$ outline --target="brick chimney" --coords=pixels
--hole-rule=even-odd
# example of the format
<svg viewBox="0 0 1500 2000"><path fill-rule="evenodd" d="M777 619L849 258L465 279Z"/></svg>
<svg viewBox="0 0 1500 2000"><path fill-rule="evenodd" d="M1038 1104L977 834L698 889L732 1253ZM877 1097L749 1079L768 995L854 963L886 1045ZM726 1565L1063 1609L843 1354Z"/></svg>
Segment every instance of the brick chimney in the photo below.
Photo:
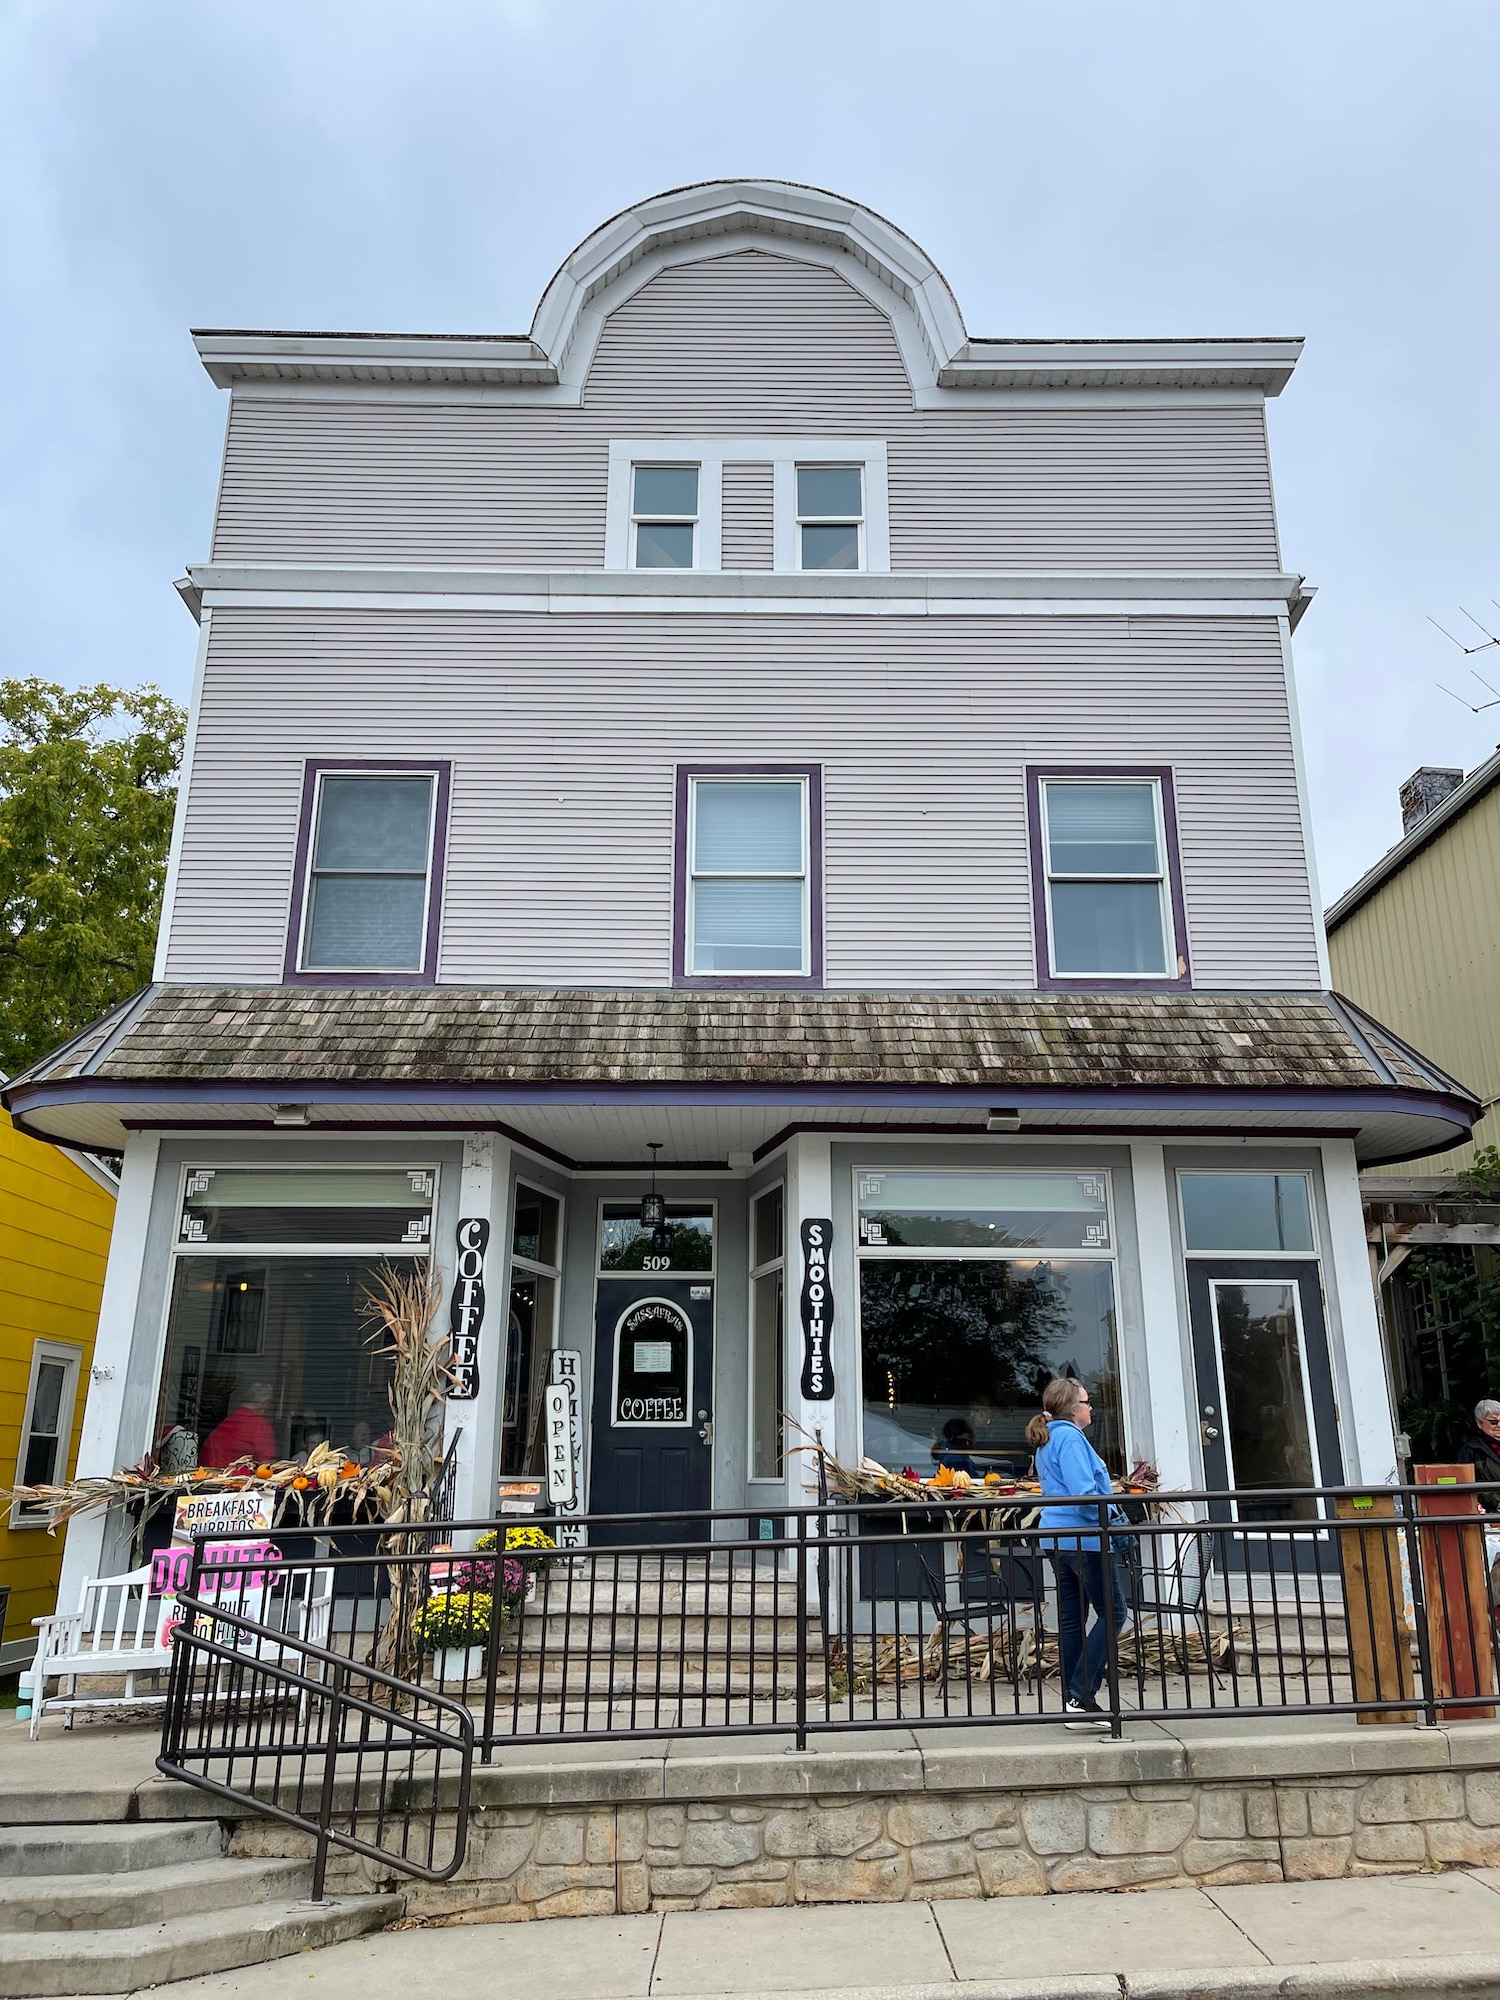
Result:
<svg viewBox="0 0 1500 2000"><path fill-rule="evenodd" d="M1465 774L1461 768L1435 767L1418 768L1401 786L1399 794L1404 836L1426 818L1463 783Z"/></svg>

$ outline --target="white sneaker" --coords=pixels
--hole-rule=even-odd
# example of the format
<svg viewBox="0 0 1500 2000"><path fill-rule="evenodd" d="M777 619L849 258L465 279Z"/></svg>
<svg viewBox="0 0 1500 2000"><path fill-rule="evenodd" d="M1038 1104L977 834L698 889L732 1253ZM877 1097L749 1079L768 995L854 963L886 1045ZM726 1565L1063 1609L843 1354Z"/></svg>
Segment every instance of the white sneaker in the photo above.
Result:
<svg viewBox="0 0 1500 2000"><path fill-rule="evenodd" d="M1088 1706L1071 1698L1066 1701L1064 1709L1065 1726L1072 1730L1110 1730L1110 1718L1093 1706Z"/></svg>

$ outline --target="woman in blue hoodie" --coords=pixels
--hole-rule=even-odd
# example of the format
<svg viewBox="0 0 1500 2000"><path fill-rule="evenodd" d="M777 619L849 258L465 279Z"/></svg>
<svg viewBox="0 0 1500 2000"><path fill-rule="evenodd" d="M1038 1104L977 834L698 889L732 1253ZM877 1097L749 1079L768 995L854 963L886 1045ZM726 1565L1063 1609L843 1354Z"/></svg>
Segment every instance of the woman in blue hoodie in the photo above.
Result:
<svg viewBox="0 0 1500 2000"><path fill-rule="evenodd" d="M1075 1497L1079 1504L1042 1508L1043 1528L1094 1529L1092 1534L1042 1535L1042 1546L1050 1549L1057 1576L1060 1661L1068 1725L1073 1728L1110 1727L1095 1697L1106 1670L1108 1650L1103 1562L1108 1557L1112 1616L1118 1631L1128 1622L1128 1584L1112 1551L1101 1552L1099 1496L1113 1495L1110 1473L1083 1433L1092 1420L1092 1407L1086 1387L1072 1379L1056 1379L1048 1384L1042 1398L1044 1414L1032 1420L1025 1436L1036 1449L1036 1469L1043 1495ZM1095 1614L1092 1629L1087 1629L1090 1610Z"/></svg>

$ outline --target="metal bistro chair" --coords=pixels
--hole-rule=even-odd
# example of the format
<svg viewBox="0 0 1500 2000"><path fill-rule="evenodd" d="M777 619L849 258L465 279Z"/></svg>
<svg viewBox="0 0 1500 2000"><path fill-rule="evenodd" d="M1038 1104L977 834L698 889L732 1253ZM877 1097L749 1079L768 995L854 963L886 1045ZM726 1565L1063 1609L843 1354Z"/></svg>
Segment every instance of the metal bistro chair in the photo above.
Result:
<svg viewBox="0 0 1500 2000"><path fill-rule="evenodd" d="M1205 1670L1214 1672L1208 1593L1211 1531L1201 1523L1174 1524L1175 1532L1120 1537L1128 1544L1123 1551L1123 1565L1129 1588L1132 1623L1139 1639L1142 1617L1153 1618L1164 1645L1169 1633L1185 1636L1190 1627L1197 1635L1203 1648ZM1183 1670L1189 1665L1184 1654Z"/></svg>
<svg viewBox="0 0 1500 2000"><path fill-rule="evenodd" d="M945 1680L949 1674L953 1630L992 1636L1001 1622L1008 1638L1007 1679L1018 1690L1023 1672L1017 1631L1021 1623L1035 1633L1045 1593L1038 1550L1011 1540L974 1535L956 1538L956 1571L948 1571L945 1560L948 1537L913 1537L923 1590L931 1607L940 1641L941 1674Z"/></svg>

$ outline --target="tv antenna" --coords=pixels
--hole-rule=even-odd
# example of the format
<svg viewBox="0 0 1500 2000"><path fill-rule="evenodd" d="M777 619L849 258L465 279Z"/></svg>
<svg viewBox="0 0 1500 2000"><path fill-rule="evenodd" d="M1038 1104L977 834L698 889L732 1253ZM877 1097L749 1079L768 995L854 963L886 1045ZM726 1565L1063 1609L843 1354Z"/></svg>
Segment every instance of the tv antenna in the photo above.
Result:
<svg viewBox="0 0 1500 2000"><path fill-rule="evenodd" d="M1500 636L1490 631L1486 625L1463 608L1459 607L1463 616L1485 636L1480 643L1467 645L1429 617L1429 621L1467 657L1500 646ZM1500 704L1500 692L1476 670L1470 669L1470 673L1490 695L1492 699L1477 705L1439 682L1439 689L1476 714ZM1499 610L1500 601L1492 600Z"/></svg>

